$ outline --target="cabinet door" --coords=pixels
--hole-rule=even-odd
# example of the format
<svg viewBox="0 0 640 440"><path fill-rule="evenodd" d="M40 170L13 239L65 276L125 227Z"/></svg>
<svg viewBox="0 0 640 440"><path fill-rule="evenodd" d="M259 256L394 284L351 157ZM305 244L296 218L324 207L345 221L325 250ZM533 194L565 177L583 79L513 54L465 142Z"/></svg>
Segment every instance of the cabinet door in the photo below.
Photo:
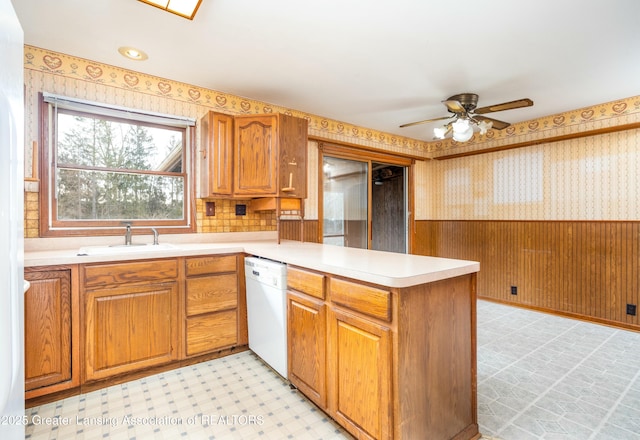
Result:
<svg viewBox="0 0 640 440"><path fill-rule="evenodd" d="M393 433L392 421L391 330L386 327L332 307L329 320L330 330L330 392L329 410L331 415L343 426L358 438L390 439Z"/></svg>
<svg viewBox="0 0 640 440"><path fill-rule="evenodd" d="M177 346L177 300L178 290L176 281L140 286L126 286L110 289L91 291L86 292L86 328L85 349L86 363L85 372L87 380L102 379L115 374L123 373L168 362L174 360Z"/></svg>
<svg viewBox="0 0 640 440"><path fill-rule="evenodd" d="M288 307L287 313L288 351L288 374L290 382L321 408L327 409L326 378L326 306L322 300L288 291L287 301Z"/></svg>
<svg viewBox="0 0 640 440"><path fill-rule="evenodd" d="M278 149L280 161L278 166L279 180L279 196L283 197L300 198L307 198L307 160L308 138L308 123L306 119L296 117L283 114L279 114L278 130L279 132Z"/></svg>
<svg viewBox="0 0 640 440"><path fill-rule="evenodd" d="M234 194L238 196L254 196L277 195L277 115L262 115L260 116L236 116L235 126L234 187Z"/></svg>
<svg viewBox="0 0 640 440"><path fill-rule="evenodd" d="M25 272L25 277L32 285L25 295L24 301L25 329L25 391L35 390L72 380L72 326L70 270L55 270L53 271L43 271ZM27 398L35 397L34 393L27 393Z"/></svg>
<svg viewBox="0 0 640 440"><path fill-rule="evenodd" d="M233 116L212 112L208 112L201 120L201 138L200 197L227 196L233 195Z"/></svg>

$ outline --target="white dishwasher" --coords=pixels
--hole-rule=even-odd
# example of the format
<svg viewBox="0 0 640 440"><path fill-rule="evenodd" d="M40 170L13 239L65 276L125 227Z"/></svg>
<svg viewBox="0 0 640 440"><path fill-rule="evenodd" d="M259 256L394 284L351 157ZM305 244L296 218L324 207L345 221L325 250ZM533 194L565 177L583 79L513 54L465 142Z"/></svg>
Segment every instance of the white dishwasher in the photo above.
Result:
<svg viewBox="0 0 640 440"><path fill-rule="evenodd" d="M258 257L246 257L245 262L246 290L249 348L284 378L287 378L287 339L286 316L286 264Z"/></svg>

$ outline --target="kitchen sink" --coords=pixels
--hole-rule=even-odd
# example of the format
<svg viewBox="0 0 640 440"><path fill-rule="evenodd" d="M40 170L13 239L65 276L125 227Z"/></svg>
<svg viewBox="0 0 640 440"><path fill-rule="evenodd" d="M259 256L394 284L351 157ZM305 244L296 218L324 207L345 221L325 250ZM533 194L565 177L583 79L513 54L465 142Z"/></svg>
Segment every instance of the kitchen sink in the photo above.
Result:
<svg viewBox="0 0 640 440"><path fill-rule="evenodd" d="M164 243L155 245L150 243L148 244L114 245L108 246L95 246L81 247L78 251L77 256L108 255L116 255L134 253L144 253L175 250L180 248L172 244Z"/></svg>

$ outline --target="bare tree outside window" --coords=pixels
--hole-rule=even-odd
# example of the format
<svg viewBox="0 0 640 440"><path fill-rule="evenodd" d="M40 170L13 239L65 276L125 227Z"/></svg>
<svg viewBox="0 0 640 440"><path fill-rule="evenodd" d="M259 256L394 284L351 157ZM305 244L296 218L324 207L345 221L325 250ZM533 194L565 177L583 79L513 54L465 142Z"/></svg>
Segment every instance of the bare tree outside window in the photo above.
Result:
<svg viewBox="0 0 640 440"><path fill-rule="evenodd" d="M182 173L181 153L177 162L166 161L181 150L182 141L180 132L127 123L60 113L57 126L64 128L58 131L57 156L57 177L58 219L71 220L86 219L90 220L117 219L183 219L183 195L184 183L181 176L172 176L165 173Z"/></svg>
<svg viewBox="0 0 640 440"><path fill-rule="evenodd" d="M122 226L123 221L142 227L166 227L190 229L190 193L188 183L187 141L188 127L170 121L165 126L159 117L138 120L123 112L112 111L108 114L98 108L94 114L91 107L84 105L80 110L73 108L58 108L50 103L51 147L47 163L51 163L48 183L50 187L48 205L49 229L59 231L68 231L76 236L81 228L90 233L91 228L105 229Z"/></svg>

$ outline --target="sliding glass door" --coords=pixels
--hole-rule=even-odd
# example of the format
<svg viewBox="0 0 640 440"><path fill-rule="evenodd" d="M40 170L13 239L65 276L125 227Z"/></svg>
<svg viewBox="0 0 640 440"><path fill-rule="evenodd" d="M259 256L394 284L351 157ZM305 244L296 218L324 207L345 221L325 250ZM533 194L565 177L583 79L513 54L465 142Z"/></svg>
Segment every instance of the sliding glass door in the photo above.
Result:
<svg viewBox="0 0 640 440"><path fill-rule="evenodd" d="M409 215L407 190L408 178L408 167L398 164L323 155L322 164L322 243L341 246L372 249L403 253L408 252L408 221Z"/></svg>
<svg viewBox="0 0 640 440"><path fill-rule="evenodd" d="M368 248L368 163L333 157L325 156L323 162L323 243L349 247Z"/></svg>

